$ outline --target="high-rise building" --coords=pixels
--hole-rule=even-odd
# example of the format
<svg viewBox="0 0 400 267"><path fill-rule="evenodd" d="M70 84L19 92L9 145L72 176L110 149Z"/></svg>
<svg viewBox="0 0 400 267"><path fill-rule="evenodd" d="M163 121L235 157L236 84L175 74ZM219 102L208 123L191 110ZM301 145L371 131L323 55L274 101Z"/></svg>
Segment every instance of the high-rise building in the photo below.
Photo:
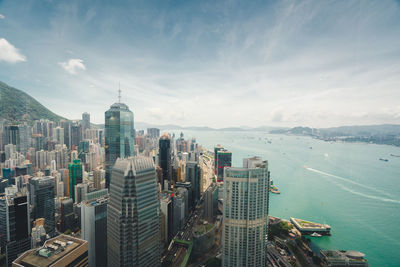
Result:
<svg viewBox="0 0 400 267"><path fill-rule="evenodd" d="M90 129L90 114L86 112L85 111L82 115L82 132L84 136L82 137L84 138L88 138L85 135L87 129Z"/></svg>
<svg viewBox="0 0 400 267"><path fill-rule="evenodd" d="M186 181L191 183L192 191L192 201L194 201L190 204L194 205L200 198L200 188L201 170L199 164L195 162L187 162L186 167Z"/></svg>
<svg viewBox="0 0 400 267"><path fill-rule="evenodd" d="M212 223L214 222L216 217L217 217L218 203L218 187L216 183L212 183L207 189L204 194L204 217L208 222Z"/></svg>
<svg viewBox="0 0 400 267"><path fill-rule="evenodd" d="M71 141L70 139L71 145L71 150L73 146L78 147L81 140L82 140L82 136L81 131L82 133L82 128L80 124L79 123L75 121L70 127L71 135Z"/></svg>
<svg viewBox="0 0 400 267"><path fill-rule="evenodd" d="M152 138L156 139L160 137L160 129L156 128L147 128L147 133L150 138Z"/></svg>
<svg viewBox="0 0 400 267"><path fill-rule="evenodd" d="M108 266L160 266L161 253L160 252L161 245L160 218L160 206L158 198L158 192L155 167L152 158L137 156L124 159L118 159L115 164L112 170L112 178L110 186L110 201L108 207L107 227L108 257Z"/></svg>
<svg viewBox="0 0 400 267"><path fill-rule="evenodd" d="M45 177L34 177L29 180L30 185L29 189L30 193L30 203L34 206L33 213L33 219L44 218L45 220L45 225L46 233L53 237L55 230L55 213L54 190L54 178L50 176Z"/></svg>
<svg viewBox="0 0 400 267"><path fill-rule="evenodd" d="M169 188L164 188L165 181L171 182L171 140L169 135L165 133L161 137L159 141L159 166L161 167L162 171L162 182L161 184L163 189L167 190Z"/></svg>
<svg viewBox="0 0 400 267"><path fill-rule="evenodd" d="M223 181L224 173L224 168L232 166L232 152L228 150L224 149L222 149L217 151L217 181L219 182Z"/></svg>
<svg viewBox="0 0 400 267"><path fill-rule="evenodd" d="M0 246L2 251L5 252L6 258L6 266L11 266L12 262L16 259L19 254L31 248L30 225L29 203L26 193L18 192L14 192L10 194L0 194Z"/></svg>
<svg viewBox="0 0 400 267"><path fill-rule="evenodd" d="M266 266L267 229L268 227L269 178L268 165L267 161L260 161L258 157L247 159L247 168L239 168L229 167L225 168L224 181L223 231L222 238L222 266Z"/></svg>
<svg viewBox="0 0 400 267"><path fill-rule="evenodd" d="M74 227L75 216L74 213L73 202L71 198L66 198L61 201L61 218L60 231L63 232L67 231L68 229L72 231Z"/></svg>
<svg viewBox="0 0 400 267"><path fill-rule="evenodd" d="M69 193L74 202L75 202L75 186L80 183L82 183L82 164L80 160L78 159L74 160L73 159L73 163L71 163L68 165L69 177Z"/></svg>
<svg viewBox="0 0 400 267"><path fill-rule="evenodd" d="M57 140L57 143L63 145L65 141L64 134L64 129L60 127L56 127L55 129L54 127L54 132L53 137L56 142Z"/></svg>
<svg viewBox="0 0 400 267"><path fill-rule="evenodd" d="M102 177L105 173L105 171L101 169L95 169L93 172L93 176L94 188L96 188L98 190L102 189L101 187L101 183Z"/></svg>
<svg viewBox="0 0 400 267"><path fill-rule="evenodd" d="M12 267L59 267L82 266L88 266L88 242L68 235L60 235L46 241L43 247L27 251L18 257L13 263Z"/></svg>
<svg viewBox="0 0 400 267"><path fill-rule="evenodd" d="M135 135L134 130L134 117L133 112L129 110L128 106L122 103L114 103L105 113L105 157L106 179L106 187L109 188L112 172L112 168L117 158L123 158L133 156L134 154Z"/></svg>
<svg viewBox="0 0 400 267"><path fill-rule="evenodd" d="M214 174L217 175L217 169L218 171L217 164L217 152L223 149L223 147L222 146L218 144L218 146L217 144L214 148Z"/></svg>
<svg viewBox="0 0 400 267"><path fill-rule="evenodd" d="M107 208L108 198L102 198L86 203L82 203L81 210L81 236L84 240L88 241L89 263L89 267L106 267L107 265Z"/></svg>

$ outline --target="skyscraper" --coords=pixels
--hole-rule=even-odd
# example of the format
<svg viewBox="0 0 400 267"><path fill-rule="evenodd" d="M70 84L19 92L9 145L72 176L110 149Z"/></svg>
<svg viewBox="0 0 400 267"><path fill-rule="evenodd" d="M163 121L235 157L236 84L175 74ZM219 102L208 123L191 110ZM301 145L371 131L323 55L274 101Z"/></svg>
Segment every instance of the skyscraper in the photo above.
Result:
<svg viewBox="0 0 400 267"><path fill-rule="evenodd" d="M69 174L69 193L74 202L75 202L75 186L80 183L82 183L82 165L80 160L78 159L77 159L73 161L73 163L68 164Z"/></svg>
<svg viewBox="0 0 400 267"><path fill-rule="evenodd" d="M167 190L168 189L164 187L165 180L166 181L170 182L171 178L171 142L170 137L169 135L165 133L161 137L159 141L159 166L161 167L162 171L162 185L161 185L163 189Z"/></svg>
<svg viewBox="0 0 400 267"><path fill-rule="evenodd" d="M1 249L6 255L6 266L11 266L13 260L15 260L19 254L31 248L30 226L29 205L26 193L16 192L8 195L4 194L0 194L0 245Z"/></svg>
<svg viewBox="0 0 400 267"><path fill-rule="evenodd" d="M108 198L102 198L96 200L89 203L82 203L81 210L81 238L88 241L89 267L107 267L107 208Z"/></svg>
<svg viewBox="0 0 400 267"><path fill-rule="evenodd" d="M268 165L267 161L263 161L258 156L244 161L246 167L242 168L226 167L224 175L224 195L223 218L222 253L222 266L266 266L267 227L268 227L268 200L269 178Z"/></svg>
<svg viewBox="0 0 400 267"><path fill-rule="evenodd" d="M58 143L59 144L63 145L65 141L63 140L65 140L64 135L64 129L60 127L56 127L55 129L54 127L54 135L53 133L54 141L55 139Z"/></svg>
<svg viewBox="0 0 400 267"><path fill-rule="evenodd" d="M30 185L29 189L30 193L30 203L34 205L33 214L33 219L44 218L45 220L45 225L46 233L53 236L55 232L55 213L54 190L54 178L50 176L45 177L34 177L29 180Z"/></svg>
<svg viewBox="0 0 400 267"><path fill-rule="evenodd" d="M110 186L110 201L108 207L107 227L108 257L108 266L160 266L160 252L161 243L160 220L160 206L158 198L158 193L155 167L152 159L146 157L138 156L124 159L118 159L112 171L112 178Z"/></svg>
<svg viewBox="0 0 400 267"><path fill-rule="evenodd" d="M133 156L134 154L135 135L134 130L134 119L133 112L129 110L128 106L120 102L118 103L114 103L105 113L105 152L106 186L109 189L113 165L118 158L123 158Z"/></svg>
<svg viewBox="0 0 400 267"><path fill-rule="evenodd" d="M199 164L195 162L188 162L186 165L186 182L190 182L192 191L192 205L196 205L195 204L200 198L200 188L201 170Z"/></svg>
<svg viewBox="0 0 400 267"><path fill-rule="evenodd" d="M217 180L218 182L223 181L224 173L224 168L232 166L232 153L231 151L224 149L220 149L222 150L218 150L216 155L217 157Z"/></svg>
<svg viewBox="0 0 400 267"><path fill-rule="evenodd" d="M82 115L82 128L83 138L89 138L86 135L86 130L89 129L90 129L90 114L86 112L85 111Z"/></svg>

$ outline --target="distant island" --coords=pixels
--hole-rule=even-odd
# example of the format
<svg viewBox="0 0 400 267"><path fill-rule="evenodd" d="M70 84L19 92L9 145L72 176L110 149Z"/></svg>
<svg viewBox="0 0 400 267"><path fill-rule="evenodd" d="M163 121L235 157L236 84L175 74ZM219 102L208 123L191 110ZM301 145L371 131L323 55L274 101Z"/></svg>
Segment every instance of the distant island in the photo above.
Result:
<svg viewBox="0 0 400 267"><path fill-rule="evenodd" d="M337 142L335 141L350 142L360 142L400 146L400 125L388 124L381 125L357 126L345 126L329 128L317 128L301 127L301 126L288 129L280 129L268 131L272 134L285 134L307 136L326 141L330 141Z"/></svg>

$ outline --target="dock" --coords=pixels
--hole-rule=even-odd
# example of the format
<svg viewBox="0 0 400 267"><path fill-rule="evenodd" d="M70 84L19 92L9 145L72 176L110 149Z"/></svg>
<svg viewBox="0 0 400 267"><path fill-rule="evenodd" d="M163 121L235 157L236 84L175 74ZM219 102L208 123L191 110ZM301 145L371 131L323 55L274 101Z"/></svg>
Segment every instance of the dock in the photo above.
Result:
<svg viewBox="0 0 400 267"><path fill-rule="evenodd" d="M291 217L290 220L293 225L300 231L302 235L310 235L314 233L314 232L319 234L322 235L326 235L330 236L331 227L327 224L322 224L308 221L301 219Z"/></svg>

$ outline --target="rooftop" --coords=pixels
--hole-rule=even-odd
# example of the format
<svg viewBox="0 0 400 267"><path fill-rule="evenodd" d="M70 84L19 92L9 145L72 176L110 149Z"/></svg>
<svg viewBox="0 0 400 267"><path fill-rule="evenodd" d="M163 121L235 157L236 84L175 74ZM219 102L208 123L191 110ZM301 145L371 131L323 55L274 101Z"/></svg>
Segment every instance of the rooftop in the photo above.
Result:
<svg viewBox="0 0 400 267"><path fill-rule="evenodd" d="M54 238L50 239L46 241L43 247L27 251L19 257L14 261L14 266L22 266L39 267L50 266L54 264L63 258L72 253L76 250L85 246L87 251L87 241L75 238L70 236L65 235L61 235Z"/></svg>

